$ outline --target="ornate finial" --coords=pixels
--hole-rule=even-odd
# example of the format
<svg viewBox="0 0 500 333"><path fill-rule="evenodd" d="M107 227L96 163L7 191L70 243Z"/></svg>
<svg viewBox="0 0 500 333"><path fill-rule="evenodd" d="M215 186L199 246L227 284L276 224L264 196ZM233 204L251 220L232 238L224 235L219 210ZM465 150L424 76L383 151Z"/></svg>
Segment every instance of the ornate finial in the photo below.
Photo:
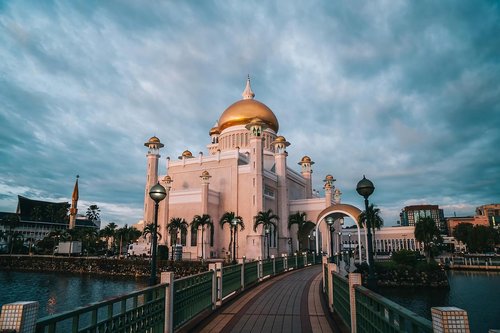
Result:
<svg viewBox="0 0 500 333"><path fill-rule="evenodd" d="M250 76L248 75L245 89L243 93L242 92L243 99L252 99L256 96L255 95L252 90L250 84Z"/></svg>

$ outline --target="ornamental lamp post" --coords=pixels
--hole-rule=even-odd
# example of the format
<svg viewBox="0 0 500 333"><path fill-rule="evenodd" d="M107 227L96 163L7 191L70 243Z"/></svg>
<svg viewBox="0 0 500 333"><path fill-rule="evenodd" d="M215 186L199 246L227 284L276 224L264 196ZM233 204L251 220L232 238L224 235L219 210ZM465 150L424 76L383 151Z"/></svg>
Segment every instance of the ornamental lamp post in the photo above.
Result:
<svg viewBox="0 0 500 333"><path fill-rule="evenodd" d="M359 181L357 185L356 190L358 194L364 197L365 207L365 214L367 234L368 260L369 269L368 286L373 287L375 286L374 281L373 253L372 244L371 223L372 223L368 209L369 205L368 198L374 191L375 188L372 182L363 175L363 179Z"/></svg>
<svg viewBox="0 0 500 333"><path fill-rule="evenodd" d="M156 284L156 277L157 245L157 232L158 214L159 202L163 200L167 196L166 189L161 185L158 183L150 188L149 194L151 198L155 203L155 207L154 222L152 234L152 251L151 270L151 274L150 278L149 285L152 286Z"/></svg>
<svg viewBox="0 0 500 333"><path fill-rule="evenodd" d="M232 236L233 238L232 243L233 241L233 248L232 250L233 254L233 258L232 260L234 264L236 261L236 238L237 228L239 220L237 218L233 218L231 221L233 232Z"/></svg>
<svg viewBox="0 0 500 333"><path fill-rule="evenodd" d="M334 260L334 251L333 242L334 238L333 233L335 229L334 228L334 219L331 215L326 218L326 222L329 227L330 231L330 253L331 257L330 262L333 262Z"/></svg>

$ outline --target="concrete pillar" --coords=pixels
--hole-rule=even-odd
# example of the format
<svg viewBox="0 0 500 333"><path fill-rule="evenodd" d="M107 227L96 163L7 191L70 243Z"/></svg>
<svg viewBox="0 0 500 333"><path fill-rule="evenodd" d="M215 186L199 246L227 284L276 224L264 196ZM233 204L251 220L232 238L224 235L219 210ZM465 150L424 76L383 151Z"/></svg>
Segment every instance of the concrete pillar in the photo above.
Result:
<svg viewBox="0 0 500 333"><path fill-rule="evenodd" d="M333 273L338 271L337 265L333 263L329 263L327 264L328 284L328 306L331 312L333 313L333 291L334 287L333 278Z"/></svg>
<svg viewBox="0 0 500 333"><path fill-rule="evenodd" d="M282 254L283 260L283 270L286 271L288 270L288 258L287 254Z"/></svg>
<svg viewBox="0 0 500 333"><path fill-rule="evenodd" d="M240 262L241 266L241 290L243 291L245 288L245 274L244 276L245 268L245 257L237 259L239 264Z"/></svg>
<svg viewBox="0 0 500 333"><path fill-rule="evenodd" d="M272 274L273 276L276 275L276 263L275 256L273 255L271 255L271 257L273 265L273 274Z"/></svg>
<svg viewBox="0 0 500 333"><path fill-rule="evenodd" d="M36 323L38 315L39 303L35 301L30 301L28 302L19 302L4 304L0 315L0 331L8 331L12 330L18 333L35 333Z"/></svg>
<svg viewBox="0 0 500 333"><path fill-rule="evenodd" d="M161 272L160 279L160 284L166 284L165 297L165 308L164 333L173 333L173 296L174 272Z"/></svg>
<svg viewBox="0 0 500 333"><path fill-rule="evenodd" d="M361 274L357 273L349 273L348 275L349 289L350 301L349 299L350 304L351 324L351 333L356 333L357 329L356 318L356 305L355 288L353 288L357 285L361 285L362 283L362 278Z"/></svg>
<svg viewBox="0 0 500 333"><path fill-rule="evenodd" d="M216 263L210 263L209 266L209 270L210 270L214 271L212 289L212 301L214 310L217 307L222 305L222 265L221 261Z"/></svg>
<svg viewBox="0 0 500 333"><path fill-rule="evenodd" d="M469 323L468 319L468 315L466 311L459 308L453 307L432 307L431 310L433 330L434 333L470 333Z"/></svg>
<svg viewBox="0 0 500 333"><path fill-rule="evenodd" d="M289 211L288 189L286 176L287 170L287 156L286 147L290 145L283 136L279 136L272 143L274 148L275 168L275 172L277 176L277 213L280 218L278 225L278 251L283 250L289 251L289 246L288 242L290 231L287 226Z"/></svg>

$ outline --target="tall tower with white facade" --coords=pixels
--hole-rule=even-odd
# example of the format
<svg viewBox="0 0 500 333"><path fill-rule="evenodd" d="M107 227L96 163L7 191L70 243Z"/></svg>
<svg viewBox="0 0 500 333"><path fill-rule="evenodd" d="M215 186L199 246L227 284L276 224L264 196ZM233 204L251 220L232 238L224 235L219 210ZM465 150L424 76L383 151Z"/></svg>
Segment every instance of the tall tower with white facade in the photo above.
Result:
<svg viewBox="0 0 500 333"><path fill-rule="evenodd" d="M148 147L147 162L148 162L147 169L147 176L145 189L144 202L144 223L145 225L153 223L154 213L154 201L150 198L149 193L150 188L155 185L158 181L158 161L160 157L159 150L165 146L161 143L159 138L153 136L143 145Z"/></svg>

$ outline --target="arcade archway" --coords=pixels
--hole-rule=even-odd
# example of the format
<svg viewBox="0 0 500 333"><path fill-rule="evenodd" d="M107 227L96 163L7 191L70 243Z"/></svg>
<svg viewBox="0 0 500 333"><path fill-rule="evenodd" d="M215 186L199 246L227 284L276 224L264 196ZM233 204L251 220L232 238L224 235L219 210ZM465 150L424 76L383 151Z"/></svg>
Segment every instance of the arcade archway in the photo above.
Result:
<svg viewBox="0 0 500 333"><path fill-rule="evenodd" d="M358 222L358 218L361 213L361 210L354 206L347 204L336 204L326 208L318 214L315 230L317 235L322 223L326 224L325 217L332 216L336 219L341 218L347 216L353 219L358 228L357 229L358 244L361 245L360 227ZM316 251L318 254L319 248L319 236L316 239ZM358 246L358 250L359 258L362 258L361 246ZM326 229L329 233L328 227Z"/></svg>

